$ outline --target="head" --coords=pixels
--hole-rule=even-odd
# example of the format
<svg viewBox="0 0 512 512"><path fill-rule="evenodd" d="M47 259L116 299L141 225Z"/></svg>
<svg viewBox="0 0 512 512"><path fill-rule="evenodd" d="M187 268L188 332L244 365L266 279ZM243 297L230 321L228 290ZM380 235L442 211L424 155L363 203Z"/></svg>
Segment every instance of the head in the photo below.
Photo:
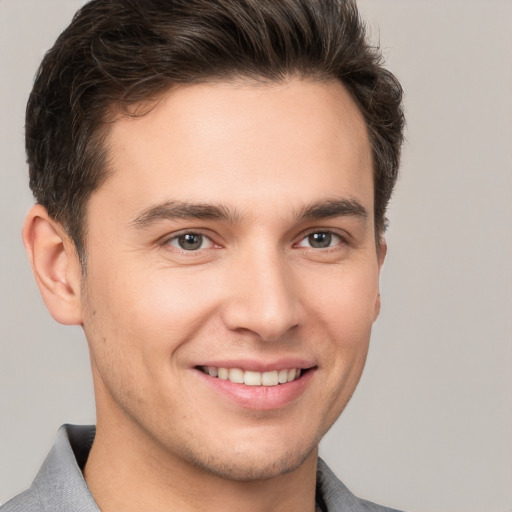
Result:
<svg viewBox="0 0 512 512"><path fill-rule="evenodd" d="M372 150L374 181L374 215L376 242L384 234L386 209L397 178L403 127L403 113L401 109L401 87L393 75L383 67L379 50L369 45L354 0L221 1L199 0L138 0L92 1L83 7L43 60L28 103L26 121L26 144L31 186L37 202L45 207L50 215L64 226L74 243L83 265L86 260L87 202L92 192L104 182L110 172L107 163L109 126L118 115L144 115L164 91L180 85L209 82L247 80L258 82L282 82L291 77L305 77L319 81L339 80L358 106L365 120Z"/></svg>
<svg viewBox="0 0 512 512"><path fill-rule="evenodd" d="M171 463L236 480L266 479L297 469L313 455L319 441L349 401L363 369L372 325L380 308L378 277L384 254L385 211L396 177L402 133L401 89L394 77L381 66L378 52L367 44L354 2L318 0L182 0L100 0L86 4L44 59L27 109L27 144L32 186L38 203L25 228L25 239L46 304L59 322L83 324L90 348L98 412L98 431L107 437L108 425L117 427L111 444L124 440Z"/></svg>

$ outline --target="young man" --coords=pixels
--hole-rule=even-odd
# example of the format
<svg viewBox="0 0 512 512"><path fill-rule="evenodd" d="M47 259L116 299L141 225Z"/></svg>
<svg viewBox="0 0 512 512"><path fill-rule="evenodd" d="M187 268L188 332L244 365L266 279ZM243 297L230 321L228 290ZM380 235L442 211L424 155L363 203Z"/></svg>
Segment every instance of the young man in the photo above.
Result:
<svg viewBox="0 0 512 512"><path fill-rule="evenodd" d="M27 216L22 235L40 290L51 314L60 323L82 325L89 345L97 409L97 428L64 426L31 488L3 506L2 511L136 510L169 511L390 511L354 497L318 458L318 443L340 414L353 393L364 366L372 325L380 312L379 273L385 254L385 212L397 175L403 124L400 85L380 64L380 55L367 44L354 2L329 0L94 0L83 7L43 61L27 107L26 137L31 186L37 202Z"/></svg>

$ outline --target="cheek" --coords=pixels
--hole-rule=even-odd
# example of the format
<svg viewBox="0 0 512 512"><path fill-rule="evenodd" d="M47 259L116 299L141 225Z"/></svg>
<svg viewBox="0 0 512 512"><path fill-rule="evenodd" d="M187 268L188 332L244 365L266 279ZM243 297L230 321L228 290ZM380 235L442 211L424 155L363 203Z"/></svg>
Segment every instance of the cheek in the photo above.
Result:
<svg viewBox="0 0 512 512"><path fill-rule="evenodd" d="M116 352L118 358L127 359L127 354L131 354L130 359L143 364L167 364L171 355L200 329L215 306L215 297L211 287L198 288L202 281L169 269L150 270L138 268L122 269L118 264L113 271L112 266L105 265L105 272L101 266L91 270L86 293L87 311L84 317L84 326L90 342L93 346L105 345L109 347L109 357L113 357Z"/></svg>
<svg viewBox="0 0 512 512"><path fill-rule="evenodd" d="M360 339L368 337L374 320L375 310L379 295L378 278L378 270L376 265L367 265L360 268L347 267L338 269L325 277L321 280L317 279L311 281L316 283L315 291L304 292L303 296L308 297L309 308L316 311L323 324L325 329L331 331L333 335L339 334L345 345L358 344Z"/></svg>
<svg viewBox="0 0 512 512"><path fill-rule="evenodd" d="M176 385L172 377L176 367L180 365L180 348L192 337L201 317L197 312L205 309L197 299L193 301L185 294L178 293L179 287L162 276L153 278L141 272L123 272L118 267L115 272L89 272L85 296L84 328L90 349L97 397L110 397L125 410L136 416L138 410L145 410L149 415L148 406L159 400L159 388L167 401L171 395L168 391L169 386Z"/></svg>
<svg viewBox="0 0 512 512"><path fill-rule="evenodd" d="M375 305L378 295L378 272L369 265L357 272L352 268L338 273L325 282L324 293L315 293L315 299L310 304L310 308L316 311L318 333L313 334L316 340L322 340L318 346L326 371L323 375L325 379L325 389L331 389L330 401L336 410L347 402L356 387L365 364L373 322Z"/></svg>

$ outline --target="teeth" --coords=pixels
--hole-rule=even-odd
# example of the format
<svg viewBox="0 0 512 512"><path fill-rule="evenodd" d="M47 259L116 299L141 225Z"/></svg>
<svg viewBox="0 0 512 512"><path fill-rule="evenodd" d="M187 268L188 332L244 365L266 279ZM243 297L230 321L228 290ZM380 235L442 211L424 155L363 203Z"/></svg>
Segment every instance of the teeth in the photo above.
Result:
<svg viewBox="0 0 512 512"><path fill-rule="evenodd" d="M260 372L250 371L245 371L244 374L243 380L244 384L252 386L261 386L262 382L262 375Z"/></svg>
<svg viewBox="0 0 512 512"><path fill-rule="evenodd" d="M244 383L244 371L240 369L236 368L231 368L230 370L229 368L228 378L231 382L238 383Z"/></svg>
<svg viewBox="0 0 512 512"><path fill-rule="evenodd" d="M261 384L264 386L273 386L278 385L278 372L276 371L268 371L270 372L266 372L262 373L261 378Z"/></svg>
<svg viewBox="0 0 512 512"><path fill-rule="evenodd" d="M222 380L228 380L235 383L244 384L250 386L275 386L279 384L284 384L290 382L299 378L301 374L301 369L297 368L285 369L263 372L244 370L237 368L226 368L209 366L207 367L201 367L201 370L212 377L218 378Z"/></svg>

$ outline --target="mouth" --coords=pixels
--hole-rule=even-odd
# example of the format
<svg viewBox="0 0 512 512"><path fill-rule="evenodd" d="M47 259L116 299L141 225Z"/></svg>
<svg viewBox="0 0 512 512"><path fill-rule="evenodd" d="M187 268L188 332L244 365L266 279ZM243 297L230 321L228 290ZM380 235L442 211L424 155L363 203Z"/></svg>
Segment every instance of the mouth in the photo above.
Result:
<svg viewBox="0 0 512 512"><path fill-rule="evenodd" d="M209 366L198 366L197 368L208 376L222 380L226 380L238 384L244 384L247 386L256 386L271 387L289 383L298 379L310 369L296 368L286 368L264 372L245 370L238 368L228 368Z"/></svg>
<svg viewBox="0 0 512 512"><path fill-rule="evenodd" d="M213 361L194 366L196 373L207 386L214 392L214 396L219 396L238 407L255 411L277 411L289 406L297 401L306 391L310 386L318 367L312 362L295 359L273 363L270 367L263 363L255 361L221 362L216 367Z"/></svg>

